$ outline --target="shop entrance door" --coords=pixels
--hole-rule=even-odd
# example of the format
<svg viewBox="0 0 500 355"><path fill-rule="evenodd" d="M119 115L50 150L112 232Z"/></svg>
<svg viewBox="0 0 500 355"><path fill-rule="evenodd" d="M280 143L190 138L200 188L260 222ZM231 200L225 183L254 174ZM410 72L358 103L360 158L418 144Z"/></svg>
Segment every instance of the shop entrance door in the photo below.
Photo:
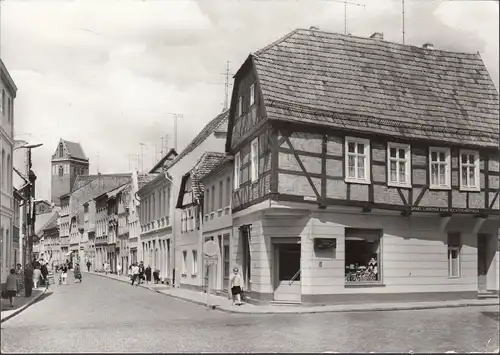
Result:
<svg viewBox="0 0 500 355"><path fill-rule="evenodd" d="M483 292L487 291L487 275L488 265L487 254L488 235L482 234L478 234L477 260L478 276L478 291Z"/></svg>
<svg viewBox="0 0 500 355"><path fill-rule="evenodd" d="M274 300L284 302L301 302L301 271L300 267L301 255L301 246L297 241L294 243L284 243L277 241L273 243L274 249L274 259L275 270L274 275L275 283Z"/></svg>

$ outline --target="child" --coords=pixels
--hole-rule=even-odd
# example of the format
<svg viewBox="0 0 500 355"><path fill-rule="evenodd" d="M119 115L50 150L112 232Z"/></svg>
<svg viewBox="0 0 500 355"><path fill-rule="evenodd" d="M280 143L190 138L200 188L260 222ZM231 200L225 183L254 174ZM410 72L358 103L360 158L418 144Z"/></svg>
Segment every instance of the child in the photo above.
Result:
<svg viewBox="0 0 500 355"><path fill-rule="evenodd" d="M17 294L17 279L16 272L14 268L10 269L10 273L7 278L6 282L7 290L7 295L9 299L11 308L12 307L14 307L14 300Z"/></svg>
<svg viewBox="0 0 500 355"><path fill-rule="evenodd" d="M233 275L231 277L230 283L231 289L231 293L233 297L233 305L240 305L242 304L241 300L242 286L241 278L239 274L239 269L234 267L233 271Z"/></svg>

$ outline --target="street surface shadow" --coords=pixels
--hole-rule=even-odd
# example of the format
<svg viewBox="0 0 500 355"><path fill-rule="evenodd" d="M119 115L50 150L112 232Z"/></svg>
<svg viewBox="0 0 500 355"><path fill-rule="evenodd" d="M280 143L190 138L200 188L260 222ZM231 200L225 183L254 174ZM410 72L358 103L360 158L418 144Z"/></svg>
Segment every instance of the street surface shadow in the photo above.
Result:
<svg viewBox="0 0 500 355"><path fill-rule="evenodd" d="M483 315L498 322L500 322L500 312L489 312L485 311L480 313L484 314Z"/></svg>

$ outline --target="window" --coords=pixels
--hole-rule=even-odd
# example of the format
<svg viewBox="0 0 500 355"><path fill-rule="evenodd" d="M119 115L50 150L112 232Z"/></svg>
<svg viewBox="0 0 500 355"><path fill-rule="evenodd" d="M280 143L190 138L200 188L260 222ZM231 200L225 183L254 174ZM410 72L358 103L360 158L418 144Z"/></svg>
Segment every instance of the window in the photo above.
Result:
<svg viewBox="0 0 500 355"><path fill-rule="evenodd" d="M475 191L479 191L480 188L479 183L479 152L475 151L471 151L461 150L460 153L460 189L462 190Z"/></svg>
<svg viewBox="0 0 500 355"><path fill-rule="evenodd" d="M63 176L64 174L64 170L63 165L59 165L59 176Z"/></svg>
<svg viewBox="0 0 500 355"><path fill-rule="evenodd" d="M63 145L62 142L59 146L59 157L62 158L63 156L63 151L64 153L63 149Z"/></svg>
<svg viewBox="0 0 500 355"><path fill-rule="evenodd" d="M231 184L230 177L227 177L226 184L226 194L225 207L227 207L231 205L231 194L232 196Z"/></svg>
<svg viewBox="0 0 500 355"><path fill-rule="evenodd" d="M239 152L235 154L234 161L234 176L233 180L234 184L234 188L235 190L239 188L240 183L240 179L241 159L240 154Z"/></svg>
<svg viewBox="0 0 500 355"><path fill-rule="evenodd" d="M0 177L2 182L1 186L3 190L6 186L6 177L3 175L6 175L7 170L5 164L5 151L3 148L2 150L1 165L1 169L0 173L1 175Z"/></svg>
<svg viewBox="0 0 500 355"><path fill-rule="evenodd" d="M7 184L7 188L9 189L13 188L11 186L11 176L12 172L11 159L10 154L7 154L6 171L7 176L5 180Z"/></svg>
<svg viewBox="0 0 500 355"><path fill-rule="evenodd" d="M1 107L0 107L2 115L6 114L5 113L5 91L6 90L2 89L2 96Z"/></svg>
<svg viewBox="0 0 500 355"><path fill-rule="evenodd" d="M252 106L255 102L255 84L252 84L250 87L250 106Z"/></svg>
<svg viewBox="0 0 500 355"><path fill-rule="evenodd" d="M410 187L411 177L410 170L411 172L411 154L410 145L402 144L388 143L387 153L388 159L388 186L397 186Z"/></svg>
<svg viewBox="0 0 500 355"><path fill-rule="evenodd" d="M189 207L187 211L188 213L187 230L190 231L194 230L193 229L192 223L193 219L192 214L192 209L190 208Z"/></svg>
<svg viewBox="0 0 500 355"><path fill-rule="evenodd" d="M460 277L460 253L461 247L460 234L456 233L449 233L448 236L448 276L451 277L456 278Z"/></svg>
<svg viewBox="0 0 500 355"><path fill-rule="evenodd" d="M210 212L214 212L215 210L215 186L212 186L211 195L211 201Z"/></svg>
<svg viewBox="0 0 500 355"><path fill-rule="evenodd" d="M380 230L356 229L346 228L345 233L345 284L373 283L381 282L381 262L380 258L381 254L380 249L382 232Z"/></svg>
<svg viewBox="0 0 500 355"><path fill-rule="evenodd" d="M450 188L450 148L439 148L431 147L429 151L430 171L430 188L446 189Z"/></svg>
<svg viewBox="0 0 500 355"><path fill-rule="evenodd" d="M164 214L162 200L162 191L159 191L158 194L158 217L161 218Z"/></svg>
<svg viewBox="0 0 500 355"><path fill-rule="evenodd" d="M258 138L256 138L252 141L251 146L251 167L250 165L251 173L251 178L252 182L256 181L258 180L259 168L258 163L259 165L259 153Z"/></svg>
<svg viewBox="0 0 500 355"><path fill-rule="evenodd" d="M192 275L194 275L198 274L198 263L197 254L197 250L192 250Z"/></svg>
<svg viewBox="0 0 500 355"><path fill-rule="evenodd" d="M219 183L219 194L218 205L218 209L222 209L224 207L223 204L223 181L222 179Z"/></svg>
<svg viewBox="0 0 500 355"><path fill-rule="evenodd" d="M7 115L8 123L12 122L11 121L11 107L12 101L11 103L11 98L8 98L7 101Z"/></svg>
<svg viewBox="0 0 500 355"><path fill-rule="evenodd" d="M346 181L357 183L370 183L369 159L370 159L369 155L370 147L369 140L349 137L346 137L345 145L346 157Z"/></svg>
<svg viewBox="0 0 500 355"><path fill-rule="evenodd" d="M209 209L210 197L210 190L208 189L206 189L206 195L204 203L205 201L205 214L207 214L211 211Z"/></svg>
<svg viewBox="0 0 500 355"><path fill-rule="evenodd" d="M186 268L187 260L187 251L183 251L182 258L182 275L186 275L187 271L186 273L187 266Z"/></svg>
<svg viewBox="0 0 500 355"><path fill-rule="evenodd" d="M241 116L243 112L242 111L242 97L240 96L238 100L237 107L237 117L240 117Z"/></svg>

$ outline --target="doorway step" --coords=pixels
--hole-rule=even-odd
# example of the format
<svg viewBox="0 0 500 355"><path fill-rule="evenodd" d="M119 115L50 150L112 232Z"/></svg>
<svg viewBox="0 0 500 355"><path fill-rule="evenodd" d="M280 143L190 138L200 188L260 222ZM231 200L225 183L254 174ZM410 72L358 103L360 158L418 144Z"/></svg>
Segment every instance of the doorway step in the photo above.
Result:
<svg viewBox="0 0 500 355"><path fill-rule="evenodd" d="M498 291L490 290L488 291L478 291L478 299L485 299L498 298L499 296Z"/></svg>
<svg viewBox="0 0 500 355"><path fill-rule="evenodd" d="M269 303L273 306L302 306L302 303L298 301L272 301Z"/></svg>
<svg viewBox="0 0 500 355"><path fill-rule="evenodd" d="M301 286L300 281L294 281L290 286L289 281L281 281L280 284L274 293L274 300L280 302L299 302L300 304L301 298Z"/></svg>

